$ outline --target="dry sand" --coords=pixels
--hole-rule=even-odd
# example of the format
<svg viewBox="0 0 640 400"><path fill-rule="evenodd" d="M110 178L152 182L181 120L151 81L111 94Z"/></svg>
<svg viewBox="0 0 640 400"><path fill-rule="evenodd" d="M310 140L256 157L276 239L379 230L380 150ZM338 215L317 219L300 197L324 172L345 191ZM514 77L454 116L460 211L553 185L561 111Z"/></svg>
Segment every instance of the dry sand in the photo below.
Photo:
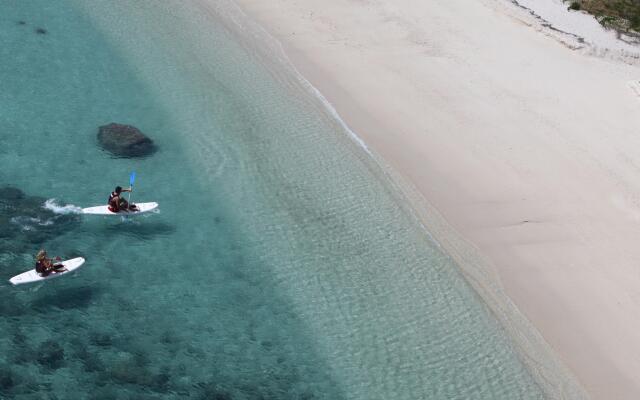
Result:
<svg viewBox="0 0 640 400"><path fill-rule="evenodd" d="M281 42L294 65L329 100L352 129L397 172L413 184L446 221L494 265L508 295L539 331L594 399L639 399L640 393L640 98L628 82L640 79L639 67L585 54L559 35L541 27L506 1L472 0L237 0L241 7Z"/></svg>

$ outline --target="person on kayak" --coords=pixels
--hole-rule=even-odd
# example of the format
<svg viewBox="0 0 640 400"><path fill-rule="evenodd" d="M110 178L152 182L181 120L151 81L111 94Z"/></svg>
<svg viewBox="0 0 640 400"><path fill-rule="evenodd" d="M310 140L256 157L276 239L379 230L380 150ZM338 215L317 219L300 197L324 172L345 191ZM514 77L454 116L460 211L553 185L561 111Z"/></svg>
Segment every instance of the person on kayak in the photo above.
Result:
<svg viewBox="0 0 640 400"><path fill-rule="evenodd" d="M40 274L43 278L53 272L63 272L67 271L62 264L54 264L53 259L47 257L47 253L45 249L41 249L36 256L36 264L35 268L36 272ZM59 261L61 258L56 256L55 260Z"/></svg>
<svg viewBox="0 0 640 400"><path fill-rule="evenodd" d="M131 192L132 188L124 189L119 186L117 186L114 191L110 195L108 201L108 206L109 210L115 213L122 211L137 211L137 208L134 203L130 205L121 195L122 192Z"/></svg>

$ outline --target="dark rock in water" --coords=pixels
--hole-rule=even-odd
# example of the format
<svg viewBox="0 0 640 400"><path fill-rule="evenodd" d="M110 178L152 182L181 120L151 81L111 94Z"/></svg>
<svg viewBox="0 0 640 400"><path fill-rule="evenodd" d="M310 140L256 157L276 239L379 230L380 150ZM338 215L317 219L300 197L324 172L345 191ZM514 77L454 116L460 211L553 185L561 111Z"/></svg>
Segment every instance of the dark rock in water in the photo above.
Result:
<svg viewBox="0 0 640 400"><path fill-rule="evenodd" d="M22 25L26 25L26 21L21 20L17 22L19 23L17 24Z"/></svg>
<svg viewBox="0 0 640 400"><path fill-rule="evenodd" d="M141 157L150 155L156 151L156 147L152 140L142 133L140 130L133 126L113 123L100 127L97 137L99 142L102 147L117 156L122 157Z"/></svg>
<svg viewBox="0 0 640 400"><path fill-rule="evenodd" d="M36 31L37 34L39 34L43 35L47 33L47 30L43 28L37 28Z"/></svg>

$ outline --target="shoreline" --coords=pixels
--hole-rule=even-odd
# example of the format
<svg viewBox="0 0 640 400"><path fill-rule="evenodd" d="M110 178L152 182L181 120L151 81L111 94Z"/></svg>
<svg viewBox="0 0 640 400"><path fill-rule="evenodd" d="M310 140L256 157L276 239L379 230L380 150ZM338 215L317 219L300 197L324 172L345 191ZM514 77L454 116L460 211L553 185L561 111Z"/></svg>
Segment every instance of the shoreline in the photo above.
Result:
<svg viewBox="0 0 640 400"><path fill-rule="evenodd" d="M459 274L489 314L499 331L504 334L519 360L548 399L588 399L584 389L537 331L508 297L499 283L499 277L494 268L475 247L459 234L431 205L413 184L397 172L378 154L370 149L365 141L353 131L333 105L294 65L283 45L232 1L228 3L209 3L205 0L199 5L215 14L224 14L223 18L214 17L217 23L222 23L231 34L242 43L246 50L256 53L261 65L271 72L285 86L293 84L291 91L296 97L303 91L320 109L320 113L335 126L338 137L342 136L346 147L352 146L357 156L375 165L376 172L383 183L393 194L404 213L412 218L431 244L437 246L456 267L454 273ZM256 47L256 43L265 45L267 49Z"/></svg>
<svg viewBox="0 0 640 400"><path fill-rule="evenodd" d="M330 382L344 397L318 387L318 398L416 398L417 393L457 393L460 398L540 399L543 395L503 331L451 261L423 233L412 214L404 212L405 204L373 159L348 137L324 106L302 86L298 76L279 63L280 49L277 42L264 39L250 28L240 40L233 34L234 25L254 27L253 22L241 15L239 20L224 12L225 1L215 1L207 9L175 2L163 11L149 3L115 10L106 2L101 10L91 6L90 14L149 86L172 114L173 130L183 133L181 142L201 184L234 201L227 204L247 204L231 220L243 242L241 255L247 254L267 274L262 277L289 306L311 341L303 347L326 364L311 363L313 371L327 371L326 378L308 381ZM219 81L233 86L224 103L233 105L222 111L211 96L226 89ZM218 130L227 115L249 121ZM220 168L217 146L225 146L229 167ZM113 29L109 22L126 14L124 29ZM148 62L163 60L164 49L175 49L169 62ZM444 360L437 371L424 358ZM224 180L232 177L246 179L240 187ZM128 42L131 30L146 41ZM239 139L227 133L245 133Z"/></svg>
<svg viewBox="0 0 640 400"><path fill-rule="evenodd" d="M335 123L337 129L343 129L347 140L363 151L362 156L373 162L379 170L381 177L393 192L396 193L405 213L413 218L432 243L438 246L456 265L460 274L478 297L478 301L484 304L517 350L518 357L526 367L549 399L584 399L588 397L583 388L529 321L523 315L505 293L499 282L499 277L493 265L486 260L476 247L459 234L427 200L414 185L392 167L378 154L371 151L364 140L353 131L333 105L298 69L293 63L283 45L261 26L254 21L239 7L232 11L225 8L224 13L227 18L230 11L234 23L236 18L245 20L237 25L242 27L239 32L234 25L226 28L240 40L255 39L262 44L267 44L269 51L263 52L256 48L254 43L245 43L246 48L261 53L258 57L268 64L262 64L268 68L275 68L274 74L279 76L283 67L291 73L304 90L313 96L323 108L322 112ZM278 61L272 65L271 59L275 54ZM268 37L250 38L259 33ZM249 30L245 30L245 23L251 24Z"/></svg>
<svg viewBox="0 0 640 400"><path fill-rule="evenodd" d="M462 276L489 311L517 349L519 357L549 399L587 399L588 395L572 373L566 367L544 339L519 310L507 295L499 282L500 278L494 266L488 262L475 246L460 235L426 199L416 186L395 170L378 154L371 151L364 140L353 131L333 105L300 71L293 63L283 45L259 24L254 27L266 35L278 45L276 52L281 51L284 58L279 60L287 69L291 69L301 85L323 105L325 113L335 121L353 143L361 148L380 170L386 183L399 197L405 212L412 216L432 242L444 250L445 254L453 260ZM265 54L260 57L268 58L274 54ZM250 18L244 11L240 11L245 18ZM253 48L251 44L244 44L249 48ZM261 44L266 41L260 38Z"/></svg>
<svg viewBox="0 0 640 400"><path fill-rule="evenodd" d="M418 211L432 232L438 219L437 215L442 214L440 233L436 233L436 238L458 262L466 258L467 262L473 259L477 261L486 258L488 262L480 267L481 274L492 274L487 269L496 268L496 273L508 295L507 301L513 301L526 318L540 331L553 350L578 378L593 398L625 398L640 393L640 387L630 379L626 379L625 375L631 376L634 364L631 356L626 358L622 364L603 350L616 339L615 335L603 335L593 323L594 317L584 316L585 312L595 310L602 313L602 301L593 301L582 307L578 304L580 295L584 295L588 290L599 286L601 276L595 275L576 290L571 279L577 273L572 257L567 257L566 251L575 256L575 247L588 251L588 246L575 246L585 238L576 237L576 230L566 229L575 218L562 222L562 212L568 212L570 207L566 204L566 194L562 207L557 207L551 218L542 218L553 222L528 219L528 215L543 215L550 208L551 200L528 203L525 207L514 205L513 197L523 194L518 181L529 164L539 168L545 164L539 161L549 161L555 168L560 165L571 168L570 172L552 182L557 185L563 185L578 176L581 185L568 185L583 192L590 182L586 177L587 173L582 171L583 166L591 171L603 176L603 165L593 161L595 156L582 148L572 154L576 159L564 156L560 150L545 159L541 156L526 159L516 164L517 158L509 157L504 149L499 148L498 157L469 157L459 152L450 159L434 153L443 153L463 144L469 145L477 152L484 144L466 137L458 137L452 141L442 136L435 135L426 139L416 132L416 128L404 121L400 121L395 113L402 112L400 105L406 105L407 100L402 98L403 94L414 100L422 101L436 107L437 100L448 100L446 94L447 85L436 85L440 99L427 99L423 90L419 96L406 85L412 82L408 73L406 80L393 75L393 71L378 69L365 75L378 75L398 84L379 84L374 80L360 79L357 85L349 83L348 79L354 78L359 79L355 73L366 69L358 70L355 66L375 67L376 63L366 62L373 60L385 61L374 52L385 48L382 46L376 47L373 39L383 40L383 37L367 38L358 38L359 33L367 36L356 28L345 25L349 18L353 18L357 7L344 4L332 7L314 21L313 14L322 8L319 4L311 1L305 6L299 6L286 9L282 1L275 5L263 6L249 0L240 0L239 3L244 12L264 26L267 31L283 45L285 53L294 66L327 100L339 112L347 126L352 127L377 156L383 159L396 176L396 182L406 180L406 196L413 186L428 204L434 204L436 211L430 221L424 214L428 207L419 207ZM503 30L518 30L519 36L536 46L551 51L559 57L570 58L569 64L589 64L590 68L605 70L615 77L623 76L628 79L621 79L626 83L633 75L622 66L613 65L609 62L580 54L576 55L565 47L559 46L534 30L519 26L504 15L493 15L500 23ZM491 166L493 171L512 175L509 180L511 187L505 188L495 184L491 189L500 194L501 200L474 198L472 189L464 190L464 179L475 166L479 166L478 160L496 164ZM387 48L405 56L415 56L414 61L425 57L437 62L441 59L447 59L447 49L438 49L437 39L432 44L428 41L412 40L409 46L401 47L403 38L395 37L387 43ZM570 136L554 143L554 138L545 137L541 144L518 136L519 142L513 144L535 147L538 152L548 144L559 144L570 147L575 147L576 137ZM531 182L525 174L524 179L528 187L525 194L533 195L540 190L547 192L551 189L540 178ZM555 262L570 265L575 271L561 274L544 271L545 263L551 264ZM385 93L384 89L394 88L387 101L375 101L373 94L369 96L362 95L364 87L372 87L377 95ZM455 250L460 244L456 238L458 234L468 243L457 248L477 249L480 258L472 251L473 256L457 254ZM456 112L461 118L465 118L465 113L456 106L456 102L452 101L440 108L439 113ZM610 190L616 187L616 182L611 182L604 173L604 177L598 176L601 189ZM588 328L587 337L578 338L579 345L569 343L575 335L573 330ZM480 184L489 184L486 168L482 173L470 174L481 180L474 186L480 191ZM626 199L612 201L618 204L618 212L629 213L629 208ZM557 111L552 119L545 115L543 107L533 113L539 120L558 119ZM455 159L467 165L452 167L458 171L444 173L443 170ZM527 280L538 283L544 294L532 293L533 289L526 287ZM639 350L629 341L625 341L624 345L617 352L631 350L632 355ZM547 243L546 248L523 252L520 248L530 245L536 246L539 243ZM433 83L437 78L425 79L424 75L414 75L422 79L423 89ZM364 26L370 27L377 26L372 22L385 23L376 20L375 16L366 15L375 21L364 21ZM519 268L515 271L509 267L514 263L520 264L534 271ZM397 35L404 33L387 27L385 34ZM619 325L625 314L617 314L612 322ZM504 230L510 226L525 232L508 233ZM367 13L373 9L382 15L390 10L381 10L372 5ZM531 117L522 121L510 121L510 125L531 122ZM491 218L479 219L476 215L483 212L489 214ZM531 261L542 255L547 258L544 263ZM465 271L467 278L478 292L478 287L469 276L469 271ZM464 96L464 91L454 86L457 91L453 97ZM416 46L428 47L425 53L415 51ZM593 213L602 204L593 204L588 213ZM633 331L637 324L634 320L625 330ZM432 131L426 122L417 118L424 125L420 128ZM507 137L490 137L494 144ZM447 127L451 128L451 121L446 121L450 124L440 123L440 128ZM616 287L609 287L607 295L615 293ZM516 243L508 244L511 235L515 235ZM531 99L517 99L526 106ZM480 93L485 100L491 101L491 97L484 93ZM633 126L640 126L636 117L631 121ZM564 252L556 249L564 244L568 244ZM620 88L616 88L616 96L624 95ZM536 106L542 96L535 92L538 98L534 98ZM554 284L545 287L544 283L555 279ZM436 150L425 150L425 145L438 148ZM579 258L578 263L587 263L586 258ZM412 157L405 157L406 150L412 153ZM397 104L393 104L393 99L403 99ZM503 208L498 211L489 209L498 206ZM587 239L596 240L601 238L596 235ZM630 96L625 101L631 103L634 98ZM466 121L466 127L471 129L473 125ZM626 109L633 108L633 104L626 104ZM454 184L453 188L447 187L451 180ZM628 272L628 267L624 266L621 272ZM333 42L327 39L338 39L342 33L343 37ZM554 254L550 256L544 252L549 250ZM443 71L435 69L441 75L446 75ZM587 190L584 197L594 192ZM331 47L340 47L335 53ZM582 57L582 60L575 61L574 57ZM530 95L533 88L526 87ZM506 319L498 317L504 325ZM610 220L617 216L606 215ZM552 99L556 106L559 99ZM453 46L461 46L453 40ZM536 175L531 171L525 171L530 175ZM470 113L477 117L473 108ZM457 244L446 243L447 239ZM350 42L350 38L361 39ZM368 51L367 58L361 56ZM573 315L576 311L583 316ZM324 17L324 22L316 22ZM584 354L587 347L591 351ZM490 11L497 12L485 8L484 12ZM406 72L416 73L415 69ZM563 324L558 328L552 325ZM459 50L453 58L460 55ZM535 226L541 224L542 230ZM492 114L493 119L500 117ZM345 16L349 11L354 13ZM510 106L514 103L506 101ZM452 37L446 37L450 42ZM564 71L567 66L561 66ZM462 198L456 198L462 193ZM338 23L345 24L338 27ZM487 294L482 296L486 300ZM495 312L495 303L492 307Z"/></svg>

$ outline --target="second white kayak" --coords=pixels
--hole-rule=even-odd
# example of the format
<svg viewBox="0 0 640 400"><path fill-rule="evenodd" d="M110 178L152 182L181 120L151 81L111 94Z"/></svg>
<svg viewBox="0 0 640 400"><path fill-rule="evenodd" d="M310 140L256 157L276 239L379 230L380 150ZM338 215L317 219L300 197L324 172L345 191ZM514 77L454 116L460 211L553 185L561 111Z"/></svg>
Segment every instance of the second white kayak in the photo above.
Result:
<svg viewBox="0 0 640 400"><path fill-rule="evenodd" d="M135 211L122 211L115 213L110 210L107 205L98 206L85 208L81 209L83 214L100 215L119 215L121 216L142 214L147 212L152 211L158 208L158 203L154 202L149 202L147 203L135 203L137 210Z"/></svg>
<svg viewBox="0 0 640 400"><path fill-rule="evenodd" d="M42 281L55 278L60 276L65 275L77 269L85 263L85 259L81 257L71 259L58 263L61 264L65 267L66 271L58 272L52 272L46 276L42 276L33 269L20 274L13 277L9 280L13 285L17 285Z"/></svg>

